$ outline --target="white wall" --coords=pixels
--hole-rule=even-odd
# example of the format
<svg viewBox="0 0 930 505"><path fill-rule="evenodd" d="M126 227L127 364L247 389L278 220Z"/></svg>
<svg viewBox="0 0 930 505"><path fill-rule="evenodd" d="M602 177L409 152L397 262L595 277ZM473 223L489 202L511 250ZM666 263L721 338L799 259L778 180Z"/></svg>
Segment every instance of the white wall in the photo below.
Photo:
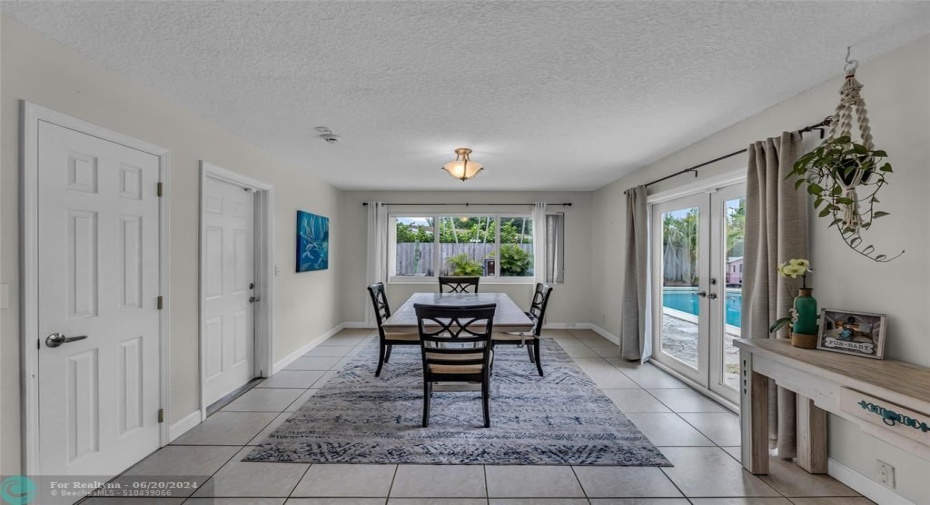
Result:
<svg viewBox="0 0 930 505"><path fill-rule="evenodd" d="M7 474L20 472L19 320L18 316L19 264L18 215L20 100L27 100L171 150L170 185L167 190L170 218L170 290L165 296L170 312L170 381L169 424L198 410L198 271L199 161L203 159L275 186L275 261L282 273L275 280L275 361L341 322L338 306L336 271L340 268L341 257L334 254L328 271L294 274L295 213L298 208L331 217L332 240L337 241L343 227L338 212L340 191L273 156L262 149L189 112L151 90L141 88L123 77L4 16L2 20L2 97L0 103L2 126L2 172L2 218L0 222L0 282L10 283L13 295L10 309L3 311L0 338L0 372L3 388L0 392L2 467Z"/></svg>
<svg viewBox="0 0 930 505"><path fill-rule="evenodd" d="M812 281L820 306L884 313L890 318L886 356L930 367L930 264L926 261L930 238L930 100L930 37L926 37L861 66L857 75L862 84L877 147L887 151L895 170L881 196L882 209L892 213L869 231L869 240L882 252L892 254L906 248L907 254L890 264L876 264L847 249L833 229L827 229L827 221L812 218L812 263L815 269ZM612 259L611 252L620 250L626 222L623 190L735 150L758 140L817 122L834 111L843 75L838 77L715 134L594 192L592 200L594 230L607 230L593 235L593 292L592 321L615 333L620 329L616 288L622 281L621 263ZM908 455L859 432L846 421L831 418L830 456L868 477L874 478L876 456L896 467L898 480L897 492L916 503L927 503L930 491L926 475L930 474L930 462ZM732 170L745 170L746 158L740 156L701 170L701 179ZM650 193L693 183L693 178L686 174L650 188ZM838 55L837 72L842 70Z"/></svg>
<svg viewBox="0 0 930 505"><path fill-rule="evenodd" d="M589 321L589 306L591 222L590 192L479 192L459 191L437 192L395 191L373 192L352 191L343 193L342 206L339 213L345 226L338 246L342 256L344 270L340 271L345 289L342 294L343 320L349 322L363 322L371 304L366 291L367 208L361 204L366 201L376 201L400 203L531 203L539 200L554 203L572 202L572 207L551 207L547 210L565 213L565 283L555 286L547 311L547 321L551 323L581 323ZM392 308L396 308L414 292L439 290L434 279L426 284L388 284L387 291ZM529 308L533 290L533 283L517 285L495 283L492 290L506 293L525 310ZM481 213L486 212L530 212L532 207L457 207L447 206L441 208L443 212ZM388 212L402 211L423 212L423 207L390 206ZM456 183L450 177L450 185Z"/></svg>

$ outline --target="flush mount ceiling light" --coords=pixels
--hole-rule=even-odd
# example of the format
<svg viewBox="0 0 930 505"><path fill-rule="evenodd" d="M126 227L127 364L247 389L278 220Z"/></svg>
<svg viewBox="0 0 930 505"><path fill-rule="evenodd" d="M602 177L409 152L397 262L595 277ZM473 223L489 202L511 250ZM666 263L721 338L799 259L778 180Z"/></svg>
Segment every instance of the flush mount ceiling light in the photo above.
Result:
<svg viewBox="0 0 930 505"><path fill-rule="evenodd" d="M455 178L464 181L468 180L476 176L484 168L481 164L470 160L470 153L473 151L469 148L460 148L455 149L456 159L445 164L442 168Z"/></svg>

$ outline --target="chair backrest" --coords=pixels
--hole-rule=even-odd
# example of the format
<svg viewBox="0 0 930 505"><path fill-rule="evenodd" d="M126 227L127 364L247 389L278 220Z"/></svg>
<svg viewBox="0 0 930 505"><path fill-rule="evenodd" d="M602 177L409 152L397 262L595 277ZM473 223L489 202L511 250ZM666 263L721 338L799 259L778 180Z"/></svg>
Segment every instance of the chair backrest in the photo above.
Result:
<svg viewBox="0 0 930 505"><path fill-rule="evenodd" d="M477 293L480 278L476 276L439 276L439 281L440 293Z"/></svg>
<svg viewBox="0 0 930 505"><path fill-rule="evenodd" d="M379 329L380 330L384 320L391 316L391 312L386 295L384 286L382 282L379 282L368 286L368 289L376 316Z"/></svg>
<svg viewBox="0 0 930 505"><path fill-rule="evenodd" d="M535 322L533 333L538 337L541 333L541 330L550 295L553 289L550 285L542 283L537 283L534 294L528 314Z"/></svg>
<svg viewBox="0 0 930 505"><path fill-rule="evenodd" d="M454 307L438 305L415 304L414 308L417 316L424 372L428 373L438 368L430 365L437 365L453 374L457 368L469 365L478 365L489 366L493 320L497 304L486 304Z"/></svg>

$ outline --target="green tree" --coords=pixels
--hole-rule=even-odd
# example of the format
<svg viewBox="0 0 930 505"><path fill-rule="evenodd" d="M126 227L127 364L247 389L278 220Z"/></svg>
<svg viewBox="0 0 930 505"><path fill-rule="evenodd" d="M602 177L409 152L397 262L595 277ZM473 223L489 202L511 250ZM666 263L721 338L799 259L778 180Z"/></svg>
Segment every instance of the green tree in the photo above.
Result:
<svg viewBox="0 0 930 505"><path fill-rule="evenodd" d="M421 243L433 241L432 234L424 229L423 227L412 224L402 223L398 222L396 228L397 243L413 243L417 242Z"/></svg>
<svg viewBox="0 0 930 505"><path fill-rule="evenodd" d="M726 224L727 228L727 258L732 257L743 256L745 232L745 223L746 215L745 200L743 197L739 202L738 206L734 208L727 208Z"/></svg>
<svg viewBox="0 0 930 505"><path fill-rule="evenodd" d="M697 279L697 245L698 235L697 228L698 222L697 209L690 209L683 217L677 217L670 213L666 213L663 220L663 234L664 276L666 281L678 282L688 285L696 285Z"/></svg>

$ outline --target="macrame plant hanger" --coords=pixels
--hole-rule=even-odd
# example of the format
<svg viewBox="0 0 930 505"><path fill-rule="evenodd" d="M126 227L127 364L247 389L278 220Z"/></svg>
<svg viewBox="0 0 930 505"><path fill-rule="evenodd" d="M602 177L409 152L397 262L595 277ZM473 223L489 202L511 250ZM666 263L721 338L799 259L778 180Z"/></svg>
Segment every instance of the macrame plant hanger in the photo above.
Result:
<svg viewBox="0 0 930 505"><path fill-rule="evenodd" d="M863 86L855 77L858 61L849 59L851 47L847 47L846 64L844 68L846 75L845 81L840 90L840 101L835 111L828 138L830 141L842 137L851 137L853 115L855 114L863 146L870 151L874 150L874 144L866 108L865 101L859 93ZM838 181L844 192L844 196L852 202L844 204L843 220L845 228L857 233L862 223L859 205L859 201L856 189L867 175L868 171L859 163L853 172L852 177L845 179L839 176Z"/></svg>

